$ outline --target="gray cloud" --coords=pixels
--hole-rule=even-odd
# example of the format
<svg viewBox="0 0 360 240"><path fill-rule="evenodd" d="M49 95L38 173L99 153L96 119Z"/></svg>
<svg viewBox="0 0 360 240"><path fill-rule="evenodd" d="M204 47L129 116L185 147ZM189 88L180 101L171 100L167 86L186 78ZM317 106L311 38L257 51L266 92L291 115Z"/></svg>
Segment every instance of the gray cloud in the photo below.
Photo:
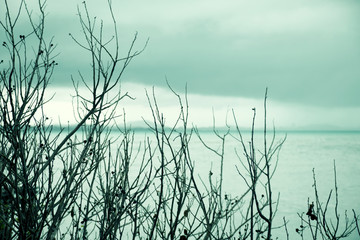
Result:
<svg viewBox="0 0 360 240"><path fill-rule="evenodd" d="M205 94L220 95L238 95L248 97L258 97L266 86L270 87L274 98L279 100L324 106L360 106L360 101L357 90L360 86L360 69L358 65L360 61L360 48L358 44L360 37L354 9L351 4L338 4L321 2L324 5L306 6L301 8L267 11L263 9L254 16L247 15L239 18L239 26L235 28L236 15L230 18L234 24L230 27L223 25L222 19L206 19L198 20L189 26L172 34L161 33L153 38L148 50L150 54L140 57L139 63L132 66L130 73L131 78L147 83L162 81L161 75L166 73L169 78L173 83L181 88L184 82L188 83L191 91Z"/></svg>
<svg viewBox="0 0 360 240"><path fill-rule="evenodd" d="M250 2L246 1L188 1L174 2L158 0L154 1L138 1L115 3L114 8L118 21L120 34L124 53L134 33L139 31L138 49L141 49L147 37L150 37L149 45L143 54L136 58L124 76L124 80L154 85L165 85L165 74L175 88L182 90L187 82L189 92L200 94L261 98L267 85L270 89L271 97L278 101L317 106L360 106L360 98L358 92L360 88L360 7L358 2L349 0L341 1L322 0L310 1L287 1L283 0ZM70 74L76 74L77 70L85 71L89 64L87 54L73 43L68 36L69 32L82 38L76 14L76 3L81 5L81 1L54 1L48 0L48 16L49 36L54 35L58 44L59 58L59 67L54 77L54 85L70 84ZM112 32L106 5L87 1L91 12L104 20L106 32Z"/></svg>

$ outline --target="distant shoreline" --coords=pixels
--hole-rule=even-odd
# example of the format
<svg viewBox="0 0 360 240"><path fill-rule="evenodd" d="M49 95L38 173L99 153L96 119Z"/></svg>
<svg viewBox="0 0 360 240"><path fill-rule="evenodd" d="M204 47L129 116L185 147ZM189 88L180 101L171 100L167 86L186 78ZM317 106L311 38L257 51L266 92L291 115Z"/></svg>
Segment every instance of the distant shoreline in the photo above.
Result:
<svg viewBox="0 0 360 240"><path fill-rule="evenodd" d="M301 129L274 128L276 133L286 133L317 134L315 133L322 134L360 134L360 129L305 129L307 128ZM153 131L148 127L144 126L132 126L131 124L127 124L127 129L132 131L139 132L149 132ZM70 125L66 126L62 125L52 125L52 129L55 131L62 131L60 130L66 131L74 129L76 125ZM209 133L214 131L213 127L196 127L197 131L205 133ZM216 132L225 132L229 129L225 127L215 127ZM246 128L240 128L240 131L244 133L250 133L252 129ZM124 128L112 128L110 131L119 132ZM257 133L263 133L265 130L257 128L254 132ZM267 132L271 134L273 132L273 128L268 127ZM235 127L231 126L231 132L236 132ZM170 130L170 127L166 127L166 130ZM189 132L192 127L188 127ZM175 128L180 130L182 128Z"/></svg>

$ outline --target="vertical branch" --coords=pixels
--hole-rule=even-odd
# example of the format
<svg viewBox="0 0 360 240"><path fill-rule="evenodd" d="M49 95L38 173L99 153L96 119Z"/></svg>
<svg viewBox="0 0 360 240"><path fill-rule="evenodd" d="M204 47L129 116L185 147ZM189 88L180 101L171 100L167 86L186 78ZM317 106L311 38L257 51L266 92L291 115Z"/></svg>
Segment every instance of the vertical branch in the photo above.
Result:
<svg viewBox="0 0 360 240"><path fill-rule="evenodd" d="M162 114L160 114L155 95L153 87L153 98L154 108L147 92L146 93L150 109L152 113L154 126L153 131L154 129L155 137L157 142L157 146L160 152L160 173L159 177L160 181L160 188L158 192L158 198L156 203L156 207L151 228L149 235L149 240L152 240L158 222L160 211L163 206L164 179L165 175L165 157L164 146L165 126L164 119ZM158 126L159 123L160 129Z"/></svg>
<svg viewBox="0 0 360 240"><path fill-rule="evenodd" d="M273 216L273 203L272 196L271 181L270 160L269 155L268 157L267 138L267 93L268 89L266 88L264 100L264 152L266 171L265 175L266 177L267 193L269 204L269 214L267 220L268 225L267 230L267 239L271 239L271 235Z"/></svg>
<svg viewBox="0 0 360 240"><path fill-rule="evenodd" d="M352 209L355 223L356 230L359 236L360 236L360 229L359 224L360 226L359 221L360 223L359 217L356 213L354 209Z"/></svg>

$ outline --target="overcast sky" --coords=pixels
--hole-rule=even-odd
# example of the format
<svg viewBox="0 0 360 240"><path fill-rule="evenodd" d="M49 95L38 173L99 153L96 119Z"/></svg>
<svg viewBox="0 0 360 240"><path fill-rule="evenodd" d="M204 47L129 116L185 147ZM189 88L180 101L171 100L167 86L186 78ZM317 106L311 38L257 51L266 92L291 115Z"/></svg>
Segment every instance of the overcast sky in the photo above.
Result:
<svg viewBox="0 0 360 240"><path fill-rule="evenodd" d="M161 93L158 98L165 96L165 75L173 87L181 92L188 85L190 105L200 124L208 124L212 113L212 108L222 116L231 108L242 108L238 111L247 118L251 117L252 104L260 107L265 89L269 86L269 102L273 120L283 127L304 127L360 129L360 2L356 0L259 0L255 1L235 0L216 1L210 0L185 0L181 1L157 0L151 1L138 0L134 1L114 1L114 7L124 51L126 51L134 35L138 31L137 49L141 49L149 37L149 42L144 52L132 62L123 77L124 88L137 97L137 101L129 103L129 112L143 112L144 98L144 88L157 87ZM54 35L57 45L59 66L50 87L59 93L55 104L62 104L63 95L71 85L70 75L88 66L87 56L69 37L69 33L82 37L76 14L77 5L82 6L81 1L67 0L60 1L48 0L47 7L47 24L50 36ZM104 19L105 31L111 32L108 8L104 1L87 0L87 3L91 14Z"/></svg>

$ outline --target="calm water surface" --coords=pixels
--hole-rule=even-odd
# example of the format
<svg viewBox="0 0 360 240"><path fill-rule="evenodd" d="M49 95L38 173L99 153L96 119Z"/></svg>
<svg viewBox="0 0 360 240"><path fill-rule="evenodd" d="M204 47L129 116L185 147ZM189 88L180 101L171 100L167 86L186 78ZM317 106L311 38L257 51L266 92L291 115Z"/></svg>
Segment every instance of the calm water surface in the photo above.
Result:
<svg viewBox="0 0 360 240"><path fill-rule="evenodd" d="M280 193L280 201L277 216L277 222L281 225L283 216L289 221L288 228L289 226L290 236L297 237L295 233L294 229L300 225L300 221L297 213L307 212L307 201L314 201L313 175L313 168L315 172L318 189L321 201L325 202L331 189L334 189L334 160L336 165L339 199L339 203L340 214L344 217L344 211L348 209L351 216L351 209L355 209L360 214L360 132L278 132L276 136L280 139L287 135L287 138L280 152L278 164L272 183L274 194ZM241 150L240 145L229 136L225 156L224 168L225 170L225 190L234 195L244 187L244 183L238 173L235 166L241 167L240 161L234 153L235 148ZM213 154L204 150L200 143L194 140L192 156L199 168L206 171L212 166L214 170L218 169L219 163L219 159ZM215 148L220 148L220 141L211 133L205 132L201 134L206 142ZM260 132L255 134L255 141L259 150L263 149L263 136ZM242 135L246 142L250 140L250 134L246 133ZM359 239L355 237L347 239Z"/></svg>
<svg viewBox="0 0 360 240"><path fill-rule="evenodd" d="M279 206L275 222L280 226L283 222L283 217L287 218L290 239L300 239L295 230L300 224L298 213L307 212L308 201L314 201L313 174L313 168L316 175L318 190L322 202L326 201L330 190L334 188L334 160L336 164L339 198L339 211L342 217L345 210L349 211L351 217L353 208L360 214L360 132L288 132L277 132L276 136L278 140L287 136L286 140L281 149L277 168L272 180L273 194L280 194ZM244 161L241 145L232 136L227 136L224 164L224 194L241 195L246 189L246 185L238 173L237 168L245 174L240 161ZM196 173L207 182L209 171L212 171L216 177L220 168L220 158L204 147L194 133L190 144L191 158L195 165ZM220 150L221 140L210 131L200 131L202 138L211 148ZM143 141L145 135L151 137L152 133L140 131L135 133L135 150L137 144ZM256 132L255 137L256 148L263 151L263 136L262 132ZM243 137L245 142L250 141L250 132L244 132ZM284 230L279 230L278 236L284 233ZM240 158L235 154L235 148L239 154ZM346 239L359 239L355 236ZM270 135L268 142L272 139Z"/></svg>

